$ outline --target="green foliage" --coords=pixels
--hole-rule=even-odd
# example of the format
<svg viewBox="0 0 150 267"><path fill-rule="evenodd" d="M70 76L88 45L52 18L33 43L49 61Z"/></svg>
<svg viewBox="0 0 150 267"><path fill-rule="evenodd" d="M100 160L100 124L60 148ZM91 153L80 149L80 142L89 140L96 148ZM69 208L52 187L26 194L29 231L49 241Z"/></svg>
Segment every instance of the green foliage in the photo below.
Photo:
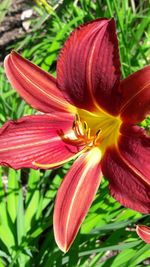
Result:
<svg viewBox="0 0 150 267"><path fill-rule="evenodd" d="M0 25L2 23L3 19L4 19L6 14L10 7L12 3L12 0L3 0L1 1L0 10Z"/></svg>
<svg viewBox="0 0 150 267"><path fill-rule="evenodd" d="M150 248L148 245L143 245L142 241L138 240L135 231L131 231L138 218L146 220L146 216L142 216L138 213L121 207L116 201L109 196L108 191L108 186L107 182L103 180L101 187L86 219L82 225L80 233L70 251L66 255L59 251L55 244L53 235L52 224L52 218L54 199L62 178L69 167L67 164L64 169L60 169L57 171L49 171L43 172L31 170L32 171L23 170L22 172L9 169L0 169L1 173L0 186L0 249L0 256L3 266L7 266L11 267L16 266L41 266L45 267L58 266L96 266L99 262L100 266L127 266L127 262L131 262L132 266L136 266L149 256ZM110 259L117 265L104 265L111 260L100 263L101 259L107 251L117 251L121 252ZM120 263L125 265L118 265Z"/></svg>
<svg viewBox="0 0 150 267"><path fill-rule="evenodd" d="M43 267L60 266L121 267L131 267L150 266L148 259L150 255L150 246L144 244L137 236L134 229L137 222L148 224L148 217L122 207L114 199L110 197L108 190L108 182L103 180L101 187L91 208L71 249L67 254L63 254L57 247L54 240L52 225L52 221L54 200L56 193L61 181L70 165L68 164L63 167L54 171L40 171L28 170L16 171L6 168L0 169L0 267L22 267L41 266ZM149 1L95 0L97 1L85 0L75 1L66 0L62 1L51 1L50 5L40 4L32 6L38 17L32 21L33 28L31 32L27 33L21 40L7 50L15 49L23 55L54 75L56 70L56 59L63 44L71 31L79 25L93 19L100 17L115 17L119 41L122 71L122 77L126 77L127 75L148 64L150 55L150 16ZM10 86L5 76L2 66L0 69L0 122L1 126L8 118L16 119L26 114L31 114L34 112L16 93ZM150 123L150 119L148 118L140 124L149 131Z"/></svg>

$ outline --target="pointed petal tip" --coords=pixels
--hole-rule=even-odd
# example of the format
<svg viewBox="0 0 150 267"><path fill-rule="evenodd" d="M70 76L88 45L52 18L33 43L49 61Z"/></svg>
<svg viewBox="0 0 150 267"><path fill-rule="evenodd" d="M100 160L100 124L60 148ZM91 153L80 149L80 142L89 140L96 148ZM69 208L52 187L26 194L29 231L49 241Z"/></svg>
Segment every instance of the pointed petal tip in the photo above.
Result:
<svg viewBox="0 0 150 267"><path fill-rule="evenodd" d="M136 231L138 235L145 243L150 244L150 227L148 227L144 225L137 225L136 227Z"/></svg>
<svg viewBox="0 0 150 267"><path fill-rule="evenodd" d="M65 254L68 252L71 246L71 244L67 246L67 244L62 244L60 240L58 240L57 235L55 231L55 224L54 226L54 235L55 241L59 249Z"/></svg>
<svg viewBox="0 0 150 267"><path fill-rule="evenodd" d="M7 55L4 61L4 66L6 75L9 81L12 86L26 102L34 108L45 113L50 113L55 111L71 113L72 111L74 114L75 108L67 103L57 86L57 82L55 78L51 75L43 70L42 69L23 57L15 51L11 51L11 53Z"/></svg>
<svg viewBox="0 0 150 267"><path fill-rule="evenodd" d="M10 56L10 54L8 54L4 59L4 68L7 75L7 63L8 59Z"/></svg>
<svg viewBox="0 0 150 267"><path fill-rule="evenodd" d="M15 50L11 50L10 53L5 56L4 61L4 65L5 71L7 68L7 63L8 59L14 55L18 54ZM6 73L7 75L7 72Z"/></svg>
<svg viewBox="0 0 150 267"><path fill-rule="evenodd" d="M89 22L80 26L73 31L65 43L58 58L57 65L57 75L58 87L63 93L68 102L80 108L92 111L100 107L113 115L117 115L120 107L120 94L118 92L120 77L120 66L118 44L116 33L114 18L110 19L104 18L99 18ZM112 109L112 97L114 105ZM99 57L100 54L104 56ZM81 54L83 59L81 61Z"/></svg>
<svg viewBox="0 0 150 267"><path fill-rule="evenodd" d="M68 251L77 235L78 231L91 205L95 195L98 189L101 179L101 167L99 163L100 161L98 155L100 155L96 148L92 150L94 151L87 152L81 156L77 159L64 179L57 193L55 204L54 214L53 218L54 232L56 242L59 248L65 253ZM95 162L95 156L97 157Z"/></svg>
<svg viewBox="0 0 150 267"><path fill-rule="evenodd" d="M18 54L15 50L11 50L11 54Z"/></svg>

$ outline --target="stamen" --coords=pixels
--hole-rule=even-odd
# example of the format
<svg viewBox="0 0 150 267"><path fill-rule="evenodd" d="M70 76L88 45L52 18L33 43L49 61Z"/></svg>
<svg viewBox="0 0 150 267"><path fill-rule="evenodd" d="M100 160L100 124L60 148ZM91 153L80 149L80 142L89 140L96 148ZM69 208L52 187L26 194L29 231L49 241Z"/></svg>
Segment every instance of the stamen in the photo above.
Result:
<svg viewBox="0 0 150 267"><path fill-rule="evenodd" d="M80 121L80 119L78 114L75 114L75 122Z"/></svg>
<svg viewBox="0 0 150 267"><path fill-rule="evenodd" d="M45 169L49 169L59 167L68 162L71 160L73 160L77 157L81 155L82 153L86 152L87 148L85 146L82 150L72 156L71 156L68 158L64 160L56 162L57 163L46 164L35 162L37 161L32 162L33 165L37 167Z"/></svg>
<svg viewBox="0 0 150 267"><path fill-rule="evenodd" d="M86 149L90 148L94 146L98 146L100 143L100 139L101 129L100 129L95 133L97 134L92 133L90 128L88 126L87 122L81 120L78 114L76 114L75 117L75 119L73 123L72 128L76 137L76 139L71 139L71 138L64 135L63 138L63 140L71 143L77 145L85 146Z"/></svg>
<svg viewBox="0 0 150 267"><path fill-rule="evenodd" d="M73 131L74 129L76 124L74 120L72 127Z"/></svg>
<svg viewBox="0 0 150 267"><path fill-rule="evenodd" d="M96 133L93 143L93 145L98 146L100 142L99 138L100 140L100 136L102 131L100 128ZM99 141L98 141L98 140L99 140Z"/></svg>
<svg viewBox="0 0 150 267"><path fill-rule="evenodd" d="M96 133L96 137L100 135L98 134L100 134L102 130L100 128Z"/></svg>
<svg viewBox="0 0 150 267"><path fill-rule="evenodd" d="M85 120L83 124L84 125L84 129L87 131L88 130L88 126Z"/></svg>
<svg viewBox="0 0 150 267"><path fill-rule="evenodd" d="M89 127L87 133L87 138L90 139L91 135L91 129Z"/></svg>
<svg viewBox="0 0 150 267"><path fill-rule="evenodd" d="M77 121L76 124L76 126L79 136L82 135L80 136L84 135L84 131L82 122L81 121Z"/></svg>

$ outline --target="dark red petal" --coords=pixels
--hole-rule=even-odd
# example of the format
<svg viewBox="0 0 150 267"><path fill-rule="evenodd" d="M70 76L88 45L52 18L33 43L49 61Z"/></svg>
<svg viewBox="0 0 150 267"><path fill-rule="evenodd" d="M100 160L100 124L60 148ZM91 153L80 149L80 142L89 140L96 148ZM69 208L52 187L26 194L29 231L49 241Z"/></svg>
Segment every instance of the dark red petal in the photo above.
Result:
<svg viewBox="0 0 150 267"><path fill-rule="evenodd" d="M149 244L150 244L150 228L146 226L142 225L140 225L136 227L136 231L140 238L145 242Z"/></svg>
<svg viewBox="0 0 150 267"><path fill-rule="evenodd" d="M119 107L120 95L118 92L120 73L120 66L118 48L118 43L117 39L114 19L109 20L107 19L98 19L76 29L70 36L60 54L57 65L58 85L64 94L65 98L71 103L80 108L83 108L89 110L94 110L99 104L101 108L112 114L117 114Z"/></svg>
<svg viewBox="0 0 150 267"><path fill-rule="evenodd" d="M50 164L47 166L43 166L43 168L51 168L56 167L62 165L66 161L71 159L78 153L80 148L76 146L71 145L68 143L64 142L61 136L62 132L66 133L70 130L72 126L73 118L67 114L68 115L63 115L63 112L60 119L59 115L47 115L27 116L22 118L17 121L10 121L5 124L0 131L0 165L10 166L15 169L26 167L37 168L34 164L34 162L42 164Z"/></svg>
<svg viewBox="0 0 150 267"><path fill-rule="evenodd" d="M90 151L84 154L77 159L68 173L64 179L58 191L56 200L55 204L54 215L54 230L55 238L56 242L61 250L65 252L69 249L76 236L81 224L85 217L87 213L99 186L101 178L101 169L100 165L101 153L98 148L95 148Z"/></svg>
<svg viewBox="0 0 150 267"><path fill-rule="evenodd" d="M53 111L63 111L67 112L70 106L69 103L67 103L59 89L57 87L56 83L56 79L29 61L25 59L15 52L14 51L5 58L4 64L6 73L9 80L12 85L17 91L24 100L34 108L35 108L46 113Z"/></svg>
<svg viewBox="0 0 150 267"><path fill-rule="evenodd" d="M122 119L126 122L133 123L137 123L143 120L150 111L150 66L148 66L134 73L125 79L121 81L120 89L123 95L123 99L121 111L120 111Z"/></svg>
<svg viewBox="0 0 150 267"><path fill-rule="evenodd" d="M136 170L134 171L139 173L139 175L144 181L150 185L150 137L146 135L146 131L138 126L128 126L123 124L120 130L121 133L118 142L118 146L120 153L120 154L125 161L127 161L127 164L132 166L130 167Z"/></svg>
<svg viewBox="0 0 150 267"><path fill-rule="evenodd" d="M149 168L150 156L149 158L150 152L149 141L145 136L145 139L135 134L135 136L121 136L118 144L118 148L113 147L108 149L105 154L102 163L102 170L105 177L109 180L109 184L111 195L124 206L143 213L150 213L150 177L148 173Z"/></svg>

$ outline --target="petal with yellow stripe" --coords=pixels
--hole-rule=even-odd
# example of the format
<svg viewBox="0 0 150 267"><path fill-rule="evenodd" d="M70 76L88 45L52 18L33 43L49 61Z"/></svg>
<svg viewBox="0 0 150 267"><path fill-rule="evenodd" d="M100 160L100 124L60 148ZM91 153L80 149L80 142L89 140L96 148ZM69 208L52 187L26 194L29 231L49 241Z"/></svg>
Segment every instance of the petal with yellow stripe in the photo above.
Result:
<svg viewBox="0 0 150 267"><path fill-rule="evenodd" d="M120 94L119 90L120 76L120 66L118 44L114 19L110 19L100 18L79 27L73 31L63 47L57 62L57 75L58 85L69 102L77 107L91 111L95 110L100 107L112 115L118 114L120 103Z"/></svg>
<svg viewBox="0 0 150 267"><path fill-rule="evenodd" d="M56 79L46 72L34 64L24 58L16 52L12 51L5 59L4 65L6 74L11 84L25 101L29 104L34 108L43 112L48 113L55 111L61 111L66 112L70 110L73 111L73 107L65 100L62 94L58 88L57 89L57 84Z"/></svg>
<svg viewBox="0 0 150 267"><path fill-rule="evenodd" d="M90 207L99 186L102 176L100 162L101 157L101 153L98 148L94 148L85 153L78 158L73 165L64 179L58 191L55 204L54 213L54 221L53 219L54 226L54 230L55 238L56 242L61 250L65 252L69 249L77 234L81 224L85 217Z"/></svg>
<svg viewBox="0 0 150 267"><path fill-rule="evenodd" d="M69 142L64 142L61 134L70 132L72 126L73 118L71 115L61 113L61 120L60 118L60 114L50 115L40 115L26 116L22 118L17 121L9 121L1 128L0 133L0 138L1 142L0 147L0 164L2 165L9 166L15 169L30 167L36 169L42 167L35 163L43 164L43 168L53 168L57 167L70 160L75 158L79 154L83 147L76 145L69 144ZM48 164L48 167L45 167L45 164Z"/></svg>

